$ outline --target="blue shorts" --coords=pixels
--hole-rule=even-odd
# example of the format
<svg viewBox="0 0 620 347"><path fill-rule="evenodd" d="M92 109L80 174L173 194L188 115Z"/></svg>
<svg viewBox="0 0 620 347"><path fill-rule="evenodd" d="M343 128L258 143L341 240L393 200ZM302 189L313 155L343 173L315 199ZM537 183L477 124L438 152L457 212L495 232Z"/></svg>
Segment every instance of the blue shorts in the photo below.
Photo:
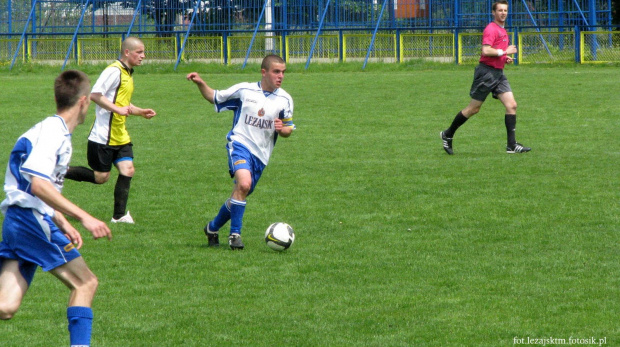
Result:
<svg viewBox="0 0 620 347"><path fill-rule="evenodd" d="M246 147L239 143L232 141L227 144L228 154L229 173L233 178L236 171L240 169L245 169L249 170L252 176L252 185L248 195L252 193L261 176L266 165L250 152Z"/></svg>
<svg viewBox="0 0 620 347"><path fill-rule="evenodd" d="M50 216L44 215L35 210L14 206L10 206L7 211L3 222L2 237L0 244L0 261L4 258L18 261L21 274L30 286L37 267L40 266L45 271L51 270L67 263L72 260L81 256L77 249L52 221Z"/></svg>

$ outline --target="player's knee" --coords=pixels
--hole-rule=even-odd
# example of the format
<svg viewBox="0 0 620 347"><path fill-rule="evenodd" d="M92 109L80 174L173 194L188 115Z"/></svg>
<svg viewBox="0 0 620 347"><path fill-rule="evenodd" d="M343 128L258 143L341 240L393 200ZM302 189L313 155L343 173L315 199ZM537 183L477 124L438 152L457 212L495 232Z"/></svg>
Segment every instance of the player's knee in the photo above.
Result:
<svg viewBox="0 0 620 347"><path fill-rule="evenodd" d="M95 181L97 184L101 184L105 183L109 180L110 174L109 172L105 173L96 172L95 175Z"/></svg>
<svg viewBox="0 0 620 347"><path fill-rule="evenodd" d="M126 169L121 173L125 176L129 177L133 177L135 173L135 169L132 165L132 167Z"/></svg>
<svg viewBox="0 0 620 347"><path fill-rule="evenodd" d="M85 282L85 288L90 292L95 293L98 287L99 283L98 279L94 274L86 281Z"/></svg>
<svg viewBox="0 0 620 347"><path fill-rule="evenodd" d="M462 112L463 114L466 118L470 118L471 117L479 112L481 108L479 106L477 107L471 107L465 110L465 112Z"/></svg>
<svg viewBox="0 0 620 347"><path fill-rule="evenodd" d="M18 309L18 306L9 304L1 303L0 304L0 320L10 320L14 316Z"/></svg>
<svg viewBox="0 0 620 347"><path fill-rule="evenodd" d="M517 109L517 105L516 101L514 102L512 102L510 106L510 110L512 111L512 114L516 114Z"/></svg>
<svg viewBox="0 0 620 347"><path fill-rule="evenodd" d="M99 284L98 279L93 273L89 277L81 281L80 285L75 286L75 290L81 292L90 296L94 296Z"/></svg>
<svg viewBox="0 0 620 347"><path fill-rule="evenodd" d="M251 181L245 181L243 182L238 182L237 187L240 192L247 196L249 193L252 187L252 185Z"/></svg>

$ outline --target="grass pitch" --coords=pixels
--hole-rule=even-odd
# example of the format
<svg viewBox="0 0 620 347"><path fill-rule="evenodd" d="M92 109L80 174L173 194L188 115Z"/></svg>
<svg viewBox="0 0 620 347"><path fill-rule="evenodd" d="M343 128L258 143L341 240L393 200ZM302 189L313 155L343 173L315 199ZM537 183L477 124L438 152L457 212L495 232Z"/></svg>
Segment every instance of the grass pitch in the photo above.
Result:
<svg viewBox="0 0 620 347"><path fill-rule="evenodd" d="M453 156L445 155L438 135L467 103L473 67L404 64L397 67L370 66L363 72L344 64L330 67L289 66L283 87L294 97L296 130L292 137L278 140L272 159L254 194L249 197L243 228L245 251L207 248L202 229L233 189L226 169L225 136L231 126L232 112L217 114L184 76L191 69L205 71L202 76L213 88L225 88L240 81L257 81L258 67L235 69L194 66L177 73L147 66L137 68L133 104L157 110L155 119L129 118L128 128L134 142L136 172L128 205L137 225L112 225L113 241L93 241L86 234L82 254L101 282L94 304L93 346L511 346L522 339L604 339L608 345L619 344L620 212L618 119L617 67L585 66L519 66L506 69L518 103L517 139L534 150L517 156L505 154L504 110L499 102L489 98L480 112L456 133ZM68 344L65 313L68 290L52 276L39 271L15 319L0 324L2 346L59 346ZM4 167L15 138L41 119L54 113L52 83L59 70L46 68L34 72L1 73L0 166ZM106 221L111 218L114 179L102 186L66 181L64 194L97 217ZM263 244L264 229L274 221L286 221L296 229L296 242L287 252L275 253ZM86 165L86 138L94 117L94 104L86 123L75 131L73 165ZM94 83L101 67L85 67Z"/></svg>

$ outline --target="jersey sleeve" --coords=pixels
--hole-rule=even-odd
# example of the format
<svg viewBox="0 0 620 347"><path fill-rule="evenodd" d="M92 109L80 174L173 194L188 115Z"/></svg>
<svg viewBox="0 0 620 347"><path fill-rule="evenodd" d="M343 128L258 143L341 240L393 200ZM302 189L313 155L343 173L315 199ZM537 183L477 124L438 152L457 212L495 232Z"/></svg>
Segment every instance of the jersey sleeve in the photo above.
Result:
<svg viewBox="0 0 620 347"><path fill-rule="evenodd" d="M103 95L106 95L108 91L118 88L120 82L121 76L121 72L118 68L114 67L107 67L101 74L95 83L90 93L99 93Z"/></svg>
<svg viewBox="0 0 620 347"><path fill-rule="evenodd" d="M482 42L482 46L487 45L492 47L495 42L495 32L493 31L491 26L489 25L484 29L483 33Z"/></svg>
<svg viewBox="0 0 620 347"><path fill-rule="evenodd" d="M287 104L284 109L280 112L279 117L283 122L283 126L290 127L294 129L296 128L294 123L293 122L293 114L294 106L292 98L288 97L287 100Z"/></svg>
<svg viewBox="0 0 620 347"><path fill-rule="evenodd" d="M215 110L218 112L229 110L234 110L241 107L241 100L242 96L243 84L237 84L225 90L216 90L214 96L214 102Z"/></svg>
<svg viewBox="0 0 620 347"><path fill-rule="evenodd" d="M30 180L29 176L35 176L52 182L52 176L55 168L58 155L57 151L61 144L61 140L56 137L43 135L38 137L35 143L32 143L32 149L28 157L21 167L20 171L29 182ZM46 133L46 129L42 126L41 131L42 134Z"/></svg>

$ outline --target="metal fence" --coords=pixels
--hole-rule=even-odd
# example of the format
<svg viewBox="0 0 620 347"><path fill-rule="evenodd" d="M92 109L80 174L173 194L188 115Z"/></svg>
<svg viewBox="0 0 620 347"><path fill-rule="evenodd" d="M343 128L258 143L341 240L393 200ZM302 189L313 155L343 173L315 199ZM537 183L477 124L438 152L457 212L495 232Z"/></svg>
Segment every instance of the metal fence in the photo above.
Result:
<svg viewBox="0 0 620 347"><path fill-rule="evenodd" d="M116 58L121 39L130 34L140 36L145 43L149 59L157 61L204 61L234 64L258 60L267 53L281 54L289 61L304 62L365 61L399 62L414 59L465 64L476 62L479 56L481 30L491 19L491 1L469 0L191 0L135 0L115 1L93 0L0 0L0 61L41 61L62 63L107 61ZM511 0L507 27L514 43L520 45L516 63L561 62L573 61L582 63L620 61L618 34L611 25L611 0L573 0L569 1L533 0Z"/></svg>
<svg viewBox="0 0 620 347"><path fill-rule="evenodd" d="M451 28L483 26L491 20L491 1L487 0L281 0L126 0L120 1L98 0L0 0L0 34L19 34L25 29L31 33L72 33L79 24L79 33L92 33L126 32L131 30L169 35L177 31L185 31L191 22L194 32L220 34L225 31L252 30L260 19L263 29L313 31L321 25L326 29L373 28L380 19L380 28L421 28L446 27ZM511 27L532 26L608 26L612 24L611 0L510 0L510 14L506 24Z"/></svg>

